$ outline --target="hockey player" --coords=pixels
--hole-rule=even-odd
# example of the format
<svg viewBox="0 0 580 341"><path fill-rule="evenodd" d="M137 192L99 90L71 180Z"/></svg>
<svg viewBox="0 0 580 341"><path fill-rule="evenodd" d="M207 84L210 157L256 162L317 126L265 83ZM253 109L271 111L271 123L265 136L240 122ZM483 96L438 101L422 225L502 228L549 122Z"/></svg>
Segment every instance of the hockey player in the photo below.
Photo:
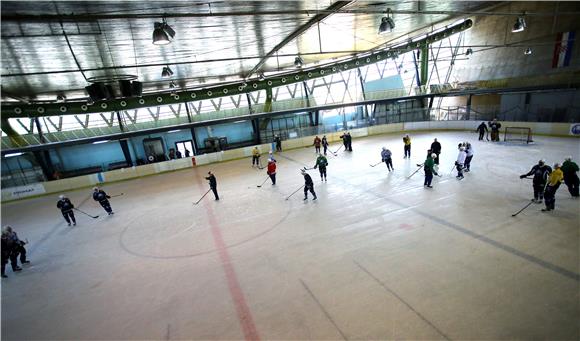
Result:
<svg viewBox="0 0 580 341"><path fill-rule="evenodd" d="M344 134L339 137L342 139L343 139L343 144L345 148L345 151L352 151L352 138L349 132L345 132Z"/></svg>
<svg viewBox="0 0 580 341"><path fill-rule="evenodd" d="M465 164L466 156L465 147L461 146L460 145L457 159L455 163L458 174L456 177L459 181L460 180L464 178L463 173L463 169Z"/></svg>
<svg viewBox="0 0 580 341"><path fill-rule="evenodd" d="M488 129L485 123L486 122L482 122L476 129L479 133L479 141L482 141L483 139L484 134L488 132Z"/></svg>
<svg viewBox="0 0 580 341"><path fill-rule="evenodd" d="M314 139L313 144L315 148L315 152L316 154L320 154L321 140L317 135Z"/></svg>
<svg viewBox="0 0 580 341"><path fill-rule="evenodd" d="M432 183L433 175L438 175L435 169L435 164L434 160L437 155L433 152L432 154L428 156L424 163L424 168L425 176L424 187L432 188L431 183Z"/></svg>
<svg viewBox="0 0 580 341"><path fill-rule="evenodd" d="M304 189L304 196L305 194L304 200L308 200L308 191L310 191L311 192L313 196L313 200L317 200L317 198L316 194L314 190L314 185L312 179L308 173L304 170L301 170L301 173L304 177L305 182Z"/></svg>
<svg viewBox="0 0 580 341"><path fill-rule="evenodd" d="M74 226L76 226L76 221L73 210L74 206L68 198L64 195L60 195L59 197L59 201L57 203L57 208L59 208L65 220L68 224L68 226L71 226L71 219Z"/></svg>
<svg viewBox="0 0 580 341"><path fill-rule="evenodd" d="M528 173L520 175L521 179L533 174L533 185L534 197L533 201L537 203L541 203L543 199L544 188L547 180L548 176L552 171L550 167L546 165L544 160L539 160L538 164L532 167L532 168Z"/></svg>
<svg viewBox="0 0 580 341"><path fill-rule="evenodd" d="M319 155L314 166L315 169L318 168L320 173L321 179L321 181L327 181L327 175L326 168L328 164L327 158L323 155Z"/></svg>
<svg viewBox="0 0 580 341"><path fill-rule="evenodd" d="M388 169L388 171L390 171L394 170L392 163L392 154L390 150L385 147L383 147L381 152L381 156L383 163L384 161Z"/></svg>
<svg viewBox="0 0 580 341"><path fill-rule="evenodd" d="M253 168L255 164L258 168L260 164L260 152L257 146L252 150L252 166Z"/></svg>
<svg viewBox="0 0 580 341"><path fill-rule="evenodd" d="M5 274L6 263L7 264L10 258L10 254L11 250L9 248L7 235L6 237L4 233L2 233L1 238L1 278L5 278L9 277Z"/></svg>
<svg viewBox="0 0 580 341"><path fill-rule="evenodd" d="M11 264L13 272L17 272L23 269L17 265L17 254L15 254L15 246L7 231L3 230L1 234L1 238L2 242L1 244L2 260L2 278L6 278L5 271L5 267L9 260Z"/></svg>
<svg viewBox="0 0 580 341"><path fill-rule="evenodd" d="M268 161L267 168L267 173L269 176L272 182L272 186L276 184L276 163L273 159L269 159Z"/></svg>
<svg viewBox="0 0 580 341"><path fill-rule="evenodd" d="M430 149L432 153L436 154L436 156L434 159L434 163L438 165L439 165L439 155L441 152L441 145L436 138L435 138L433 143L431 145L431 149Z"/></svg>
<svg viewBox="0 0 580 341"><path fill-rule="evenodd" d="M281 138L277 135L274 136L274 141L277 153L282 151L282 147Z"/></svg>
<svg viewBox="0 0 580 341"><path fill-rule="evenodd" d="M106 194L107 193L102 190L98 188L100 187L94 187L92 196L94 200L99 202L100 205L104 208L106 212L110 215L114 214L111 207L109 200L111 197Z"/></svg>
<svg viewBox="0 0 580 341"><path fill-rule="evenodd" d="M496 118L493 118L495 119L491 122L488 122L488 124L491 130L491 135L492 141L496 141L495 142L499 141L499 129L501 128L501 124L499 122L498 123Z"/></svg>
<svg viewBox="0 0 580 341"><path fill-rule="evenodd" d="M410 158L411 154L411 140L408 134L403 137L404 147L404 158Z"/></svg>
<svg viewBox="0 0 580 341"><path fill-rule="evenodd" d="M18 256L19 256L21 264L27 264L31 262L28 261L26 256L27 254L26 248L23 246L27 243L21 240L20 240L16 232L12 228L11 226L5 226L3 232L7 235L9 247L11 251L10 258L12 264L12 268L18 267L17 262Z"/></svg>
<svg viewBox="0 0 580 341"><path fill-rule="evenodd" d="M569 191L573 198L579 198L579 185L580 181L576 173L580 170L577 164L571 160L571 157L567 157L561 167L561 170L563 173L564 180L567 186Z"/></svg>
<svg viewBox="0 0 580 341"><path fill-rule="evenodd" d="M327 151L329 144L327 140L327 139L326 135L324 135L321 142L324 149L324 155L327 155Z"/></svg>
<svg viewBox="0 0 580 341"><path fill-rule="evenodd" d="M208 173L208 177L205 177L206 180L210 180L209 181L210 188L214 194L215 198L216 202L217 201L219 200L219 196L217 190L217 181L215 176L210 170Z"/></svg>
<svg viewBox="0 0 580 341"><path fill-rule="evenodd" d="M563 173L558 162L554 166L554 171L551 172L549 176L547 185L544 192L545 202L546 207L541 211L550 211L555 209L555 196L556 192L560 185L563 180Z"/></svg>
<svg viewBox="0 0 580 341"><path fill-rule="evenodd" d="M348 151L352 152L353 151L352 148L352 137L350 133L351 132L348 132L346 133L347 137L348 147Z"/></svg>
<svg viewBox="0 0 580 341"><path fill-rule="evenodd" d="M470 167L471 161L474 155L473 149L472 145L468 142L465 142L465 150L466 154L465 165L465 172L469 172L470 171Z"/></svg>

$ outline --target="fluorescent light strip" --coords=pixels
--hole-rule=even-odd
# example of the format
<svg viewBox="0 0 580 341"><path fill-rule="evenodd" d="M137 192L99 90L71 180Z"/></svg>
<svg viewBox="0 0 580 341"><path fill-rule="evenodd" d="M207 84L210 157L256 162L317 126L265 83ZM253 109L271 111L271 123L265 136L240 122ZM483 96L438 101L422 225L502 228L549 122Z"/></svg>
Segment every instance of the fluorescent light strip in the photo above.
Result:
<svg viewBox="0 0 580 341"><path fill-rule="evenodd" d="M169 130L171 131L167 131L167 133L174 133L182 131L180 130Z"/></svg>
<svg viewBox="0 0 580 341"><path fill-rule="evenodd" d="M91 144L100 144L109 142L109 140L104 140L102 141L96 141Z"/></svg>
<svg viewBox="0 0 580 341"><path fill-rule="evenodd" d="M15 153L5 154L4 157L13 157L22 155L25 153L19 152Z"/></svg>

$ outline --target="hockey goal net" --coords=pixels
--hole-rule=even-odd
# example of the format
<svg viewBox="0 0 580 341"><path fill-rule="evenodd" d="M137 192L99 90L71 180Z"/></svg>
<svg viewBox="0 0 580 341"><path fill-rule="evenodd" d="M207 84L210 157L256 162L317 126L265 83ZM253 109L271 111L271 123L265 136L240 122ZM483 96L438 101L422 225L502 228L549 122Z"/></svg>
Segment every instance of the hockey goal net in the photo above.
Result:
<svg viewBox="0 0 580 341"><path fill-rule="evenodd" d="M504 141L512 141L524 143L528 143L533 142L532 137L532 132L531 128L521 127L506 127L504 135Z"/></svg>

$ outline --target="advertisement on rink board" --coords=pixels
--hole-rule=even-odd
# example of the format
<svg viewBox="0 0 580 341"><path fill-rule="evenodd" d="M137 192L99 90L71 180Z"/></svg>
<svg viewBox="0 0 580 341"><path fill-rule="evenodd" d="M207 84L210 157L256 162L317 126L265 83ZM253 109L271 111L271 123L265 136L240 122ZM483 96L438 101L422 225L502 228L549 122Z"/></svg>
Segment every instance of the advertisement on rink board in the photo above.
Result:
<svg viewBox="0 0 580 341"><path fill-rule="evenodd" d="M570 129L570 135L576 136L580 136L580 123L573 123L575 124L571 124Z"/></svg>
<svg viewBox="0 0 580 341"><path fill-rule="evenodd" d="M39 183L33 184L23 186L15 187L5 190L3 194L8 194L9 198L16 199L25 197L30 196L42 194L46 192L44 186Z"/></svg>

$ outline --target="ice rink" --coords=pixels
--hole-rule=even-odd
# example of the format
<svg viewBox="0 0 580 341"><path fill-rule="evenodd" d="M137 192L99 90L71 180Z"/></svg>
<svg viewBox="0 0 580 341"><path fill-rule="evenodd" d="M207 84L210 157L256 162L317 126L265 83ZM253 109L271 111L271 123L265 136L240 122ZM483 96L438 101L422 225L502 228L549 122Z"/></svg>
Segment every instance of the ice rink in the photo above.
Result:
<svg viewBox="0 0 580 341"><path fill-rule="evenodd" d="M12 225L22 239L27 239L31 264L15 275L8 265L7 278L2 280L2 335L5 340L24 339L159 339L512 339L580 339L579 255L580 201L571 199L565 184L558 189L555 212L540 212L544 205L534 204L515 218L510 217L532 199L531 181L518 179L543 157L550 166L570 155L577 163L580 158L579 139L534 136L534 145L479 142L473 132L412 133L412 160L404 160L401 134L376 136L353 140L353 153L339 151L337 158L329 154L328 183L321 183L317 170L310 170L319 199L304 201L302 191L285 201L286 197L304 183L298 169L315 164L314 147L278 153L278 184L256 188L266 177L265 170L252 169L250 158L106 185L102 188L110 195L125 194L110 200L116 215L109 217L91 197L91 188L67 193L77 208L101 217L93 219L76 212L78 226L68 228L56 206L57 194L2 205L2 225ZM432 189L423 189L423 171L406 180L423 160L434 136L442 143L440 178L435 177ZM449 172L457 155L457 143L470 140L475 152L471 170L460 182ZM197 206L192 204L209 188L204 177L209 169L216 174L221 201L214 201L211 193ZM368 166L379 161L382 145L392 150L395 172L388 173L385 165Z"/></svg>

